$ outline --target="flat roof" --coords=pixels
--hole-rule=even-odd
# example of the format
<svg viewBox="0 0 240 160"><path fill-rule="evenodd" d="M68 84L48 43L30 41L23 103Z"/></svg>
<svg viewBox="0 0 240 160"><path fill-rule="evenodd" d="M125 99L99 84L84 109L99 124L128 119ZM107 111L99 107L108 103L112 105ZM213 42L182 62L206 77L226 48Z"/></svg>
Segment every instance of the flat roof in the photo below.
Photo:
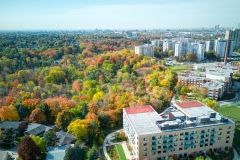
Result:
<svg viewBox="0 0 240 160"><path fill-rule="evenodd" d="M148 105L149 106L139 106L135 107L125 108L123 109L125 110L127 114L133 114L142 113L151 112L155 112L155 111L152 107Z"/></svg>
<svg viewBox="0 0 240 160"><path fill-rule="evenodd" d="M152 133L162 132L156 124L156 121L162 120L162 118L150 105L148 106L139 106L135 107L125 108L124 109L127 115L129 120L130 120L132 125L136 131L139 135L154 134Z"/></svg>
<svg viewBox="0 0 240 160"><path fill-rule="evenodd" d="M183 108L187 108L198 107L204 106L204 104L203 104L198 101L188 101L186 102L176 102L176 105L183 109Z"/></svg>

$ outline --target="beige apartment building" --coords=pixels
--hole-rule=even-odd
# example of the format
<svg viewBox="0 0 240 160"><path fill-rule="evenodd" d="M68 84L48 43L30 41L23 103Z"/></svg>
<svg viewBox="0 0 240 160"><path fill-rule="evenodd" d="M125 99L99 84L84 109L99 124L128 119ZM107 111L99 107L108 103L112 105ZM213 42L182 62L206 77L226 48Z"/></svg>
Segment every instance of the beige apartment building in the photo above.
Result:
<svg viewBox="0 0 240 160"><path fill-rule="evenodd" d="M223 150L228 150L232 145L234 134L235 123L229 119L225 117L208 107L197 101L193 101L189 102L176 102L173 106L168 108L159 115L151 106L142 106L126 108L123 109L123 126L131 145L134 158L138 160L163 160L167 157L176 156L179 158L188 156L191 154L196 154L200 152L206 152L207 150L211 150L215 152L220 149Z"/></svg>

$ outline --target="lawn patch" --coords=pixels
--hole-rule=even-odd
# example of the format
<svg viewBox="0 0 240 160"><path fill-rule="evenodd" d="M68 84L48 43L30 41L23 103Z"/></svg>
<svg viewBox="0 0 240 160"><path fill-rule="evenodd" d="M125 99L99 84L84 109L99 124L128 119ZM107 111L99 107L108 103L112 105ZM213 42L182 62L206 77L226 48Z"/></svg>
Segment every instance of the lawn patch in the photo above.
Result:
<svg viewBox="0 0 240 160"><path fill-rule="evenodd" d="M123 149L121 144L117 144L119 145L116 145L117 150L121 160L126 160L126 157Z"/></svg>
<svg viewBox="0 0 240 160"><path fill-rule="evenodd" d="M192 67L189 65L174 65L172 66L171 66L166 67L172 70L172 71L177 73L178 74L186 70L190 70Z"/></svg>

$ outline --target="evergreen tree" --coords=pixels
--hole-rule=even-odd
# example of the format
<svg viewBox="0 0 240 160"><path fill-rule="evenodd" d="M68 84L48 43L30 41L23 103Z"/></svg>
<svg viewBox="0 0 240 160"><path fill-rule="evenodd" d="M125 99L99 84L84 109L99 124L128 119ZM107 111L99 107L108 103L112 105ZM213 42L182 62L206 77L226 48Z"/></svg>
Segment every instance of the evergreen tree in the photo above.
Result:
<svg viewBox="0 0 240 160"><path fill-rule="evenodd" d="M97 160L95 159L99 158L99 154L97 149L94 147L91 149L89 160Z"/></svg>
<svg viewBox="0 0 240 160"><path fill-rule="evenodd" d="M45 140L47 147L51 147L56 146L56 142L57 143L59 139L56 134L56 132L52 130L48 130L48 131L44 133L43 139Z"/></svg>
<svg viewBox="0 0 240 160"><path fill-rule="evenodd" d="M85 147L81 147L77 145L74 145L74 147L71 146L66 149L65 153L64 160L86 160L87 158L87 149Z"/></svg>

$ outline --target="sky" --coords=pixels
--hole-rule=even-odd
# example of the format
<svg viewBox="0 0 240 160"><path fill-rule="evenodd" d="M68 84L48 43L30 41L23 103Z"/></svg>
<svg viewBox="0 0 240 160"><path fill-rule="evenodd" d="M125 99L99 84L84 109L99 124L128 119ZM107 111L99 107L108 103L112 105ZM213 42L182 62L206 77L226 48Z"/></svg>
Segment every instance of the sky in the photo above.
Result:
<svg viewBox="0 0 240 160"><path fill-rule="evenodd" d="M85 29L89 30L94 29L163 29L186 28L214 28L215 24L221 27L232 27L236 28L240 22L240 0L0 0L0 30L80 30Z"/></svg>

